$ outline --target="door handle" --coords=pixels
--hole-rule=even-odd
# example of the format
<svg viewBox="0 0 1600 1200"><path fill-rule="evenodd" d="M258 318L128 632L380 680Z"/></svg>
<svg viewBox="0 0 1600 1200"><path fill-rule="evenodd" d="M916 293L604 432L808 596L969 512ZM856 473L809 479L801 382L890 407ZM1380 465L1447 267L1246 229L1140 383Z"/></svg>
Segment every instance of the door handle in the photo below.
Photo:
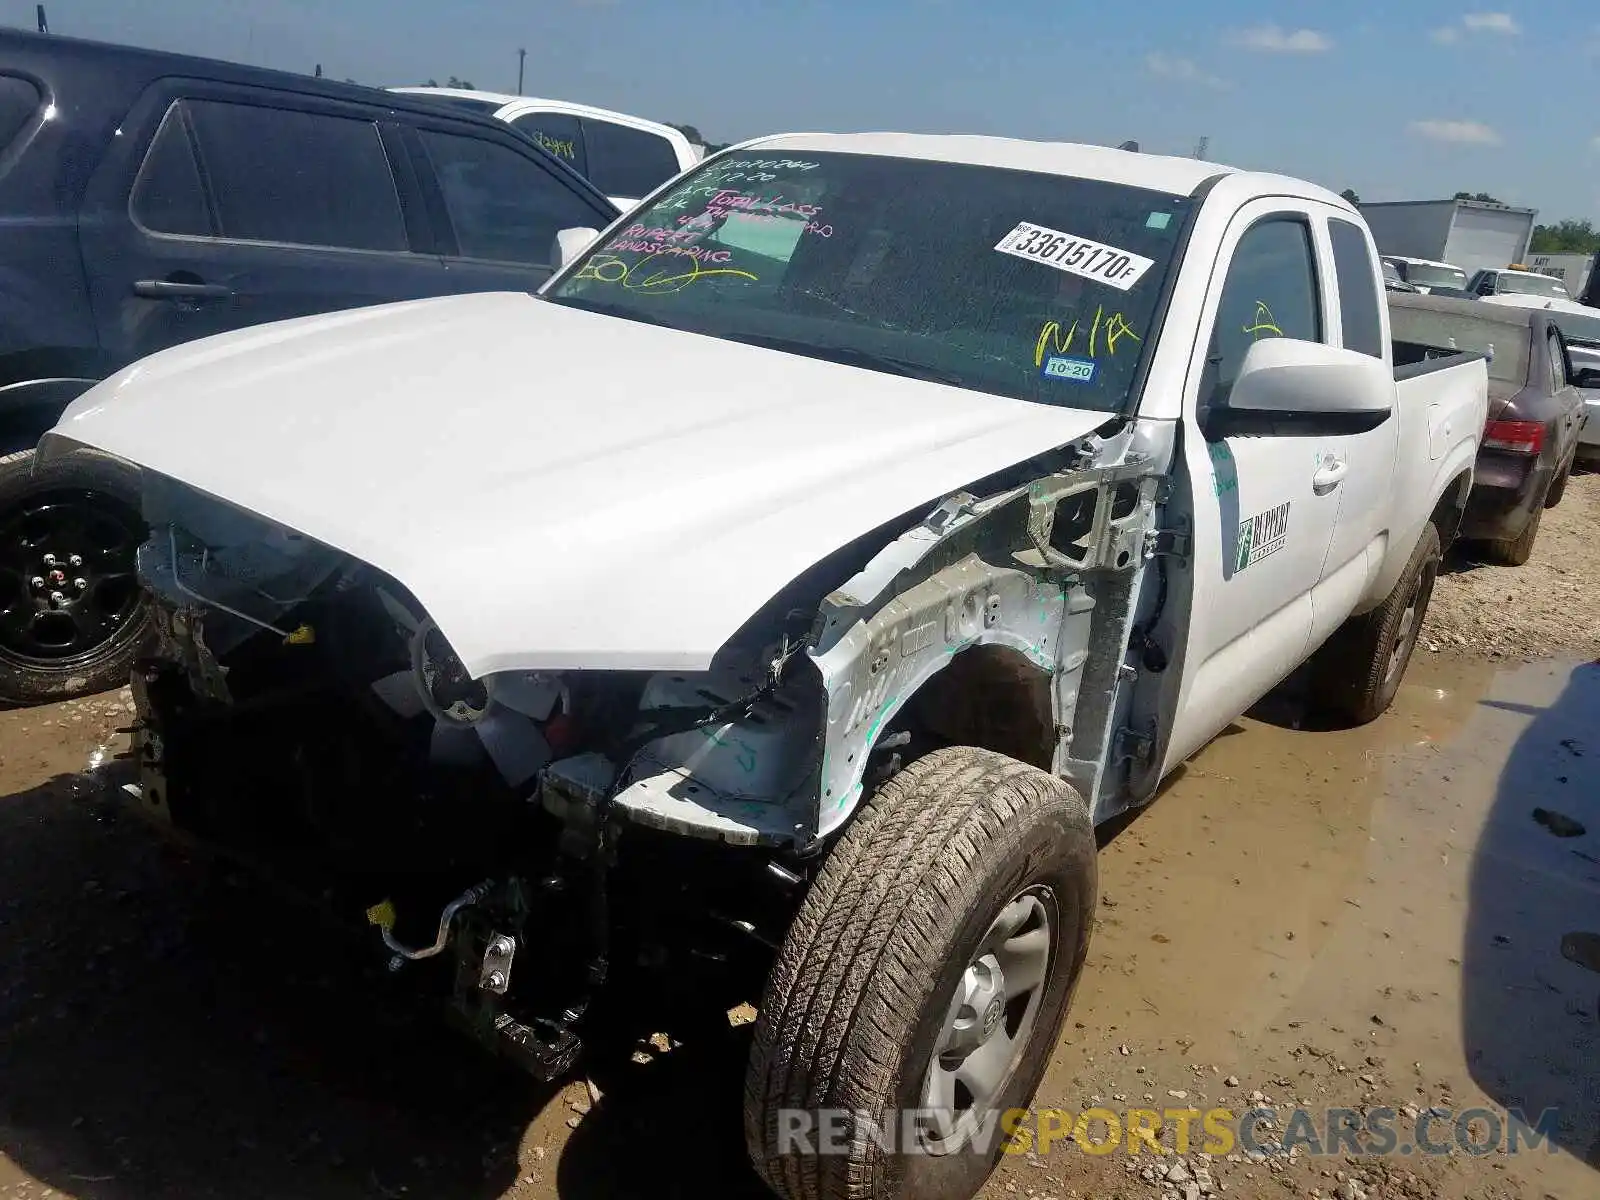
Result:
<svg viewBox="0 0 1600 1200"><path fill-rule="evenodd" d="M1316 472L1313 477L1313 485L1315 490L1319 492L1329 490L1338 485L1344 478L1348 470L1348 460L1327 460Z"/></svg>
<svg viewBox="0 0 1600 1200"><path fill-rule="evenodd" d="M135 294L145 298L168 299L231 298L235 293L227 285L184 282L168 280L139 280L132 285Z"/></svg>

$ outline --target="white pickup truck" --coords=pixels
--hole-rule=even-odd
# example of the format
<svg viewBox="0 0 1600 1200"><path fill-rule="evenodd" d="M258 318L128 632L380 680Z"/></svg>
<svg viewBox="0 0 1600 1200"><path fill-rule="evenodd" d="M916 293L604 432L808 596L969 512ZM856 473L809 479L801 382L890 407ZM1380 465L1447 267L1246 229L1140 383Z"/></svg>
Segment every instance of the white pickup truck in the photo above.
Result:
<svg viewBox="0 0 1600 1200"><path fill-rule="evenodd" d="M1468 492L1487 401L1483 359L1410 347L1396 370L1376 249L1360 216L1337 196L1296 180L1111 149L984 138L877 135L772 137L715 155L603 233L563 236L578 252L543 292L426 300L269 325L167 350L102 383L71 406L44 449L88 447L142 467L151 537L139 557L161 644L136 675L141 810L363 913L395 966L436 982L470 1030L543 1077L566 1070L607 995L692 1013L760 1000L746 1085L747 1139L760 1174L784 1196L969 1197L1000 1153L992 1117L1033 1094L1085 960L1096 899L1095 825L1154 797L1160 780L1309 658L1317 701L1362 722L1392 700Z"/></svg>

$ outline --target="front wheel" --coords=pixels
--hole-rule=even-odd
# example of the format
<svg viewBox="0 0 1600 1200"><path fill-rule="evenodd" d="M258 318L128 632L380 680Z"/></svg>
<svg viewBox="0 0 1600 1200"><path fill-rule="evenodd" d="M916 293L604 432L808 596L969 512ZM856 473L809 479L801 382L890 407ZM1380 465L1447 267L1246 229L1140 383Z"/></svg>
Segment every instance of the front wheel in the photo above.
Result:
<svg viewBox="0 0 1600 1200"><path fill-rule="evenodd" d="M789 1200L966 1200L980 1189L1005 1145L1004 1112L1028 1104L1047 1066L1086 955L1096 898L1096 849L1089 809L1074 789L1043 771L986 750L958 746L928 754L883 785L836 845L786 937L762 1000L746 1081L745 1122L748 1148L757 1169L775 1192Z"/></svg>
<svg viewBox="0 0 1600 1200"><path fill-rule="evenodd" d="M0 703L25 704L64 700L126 684L132 664L152 628L148 606L135 574L135 552L145 536L137 472L114 458L89 450L73 450L35 467L32 449L0 457Z"/></svg>
<svg viewBox="0 0 1600 1200"><path fill-rule="evenodd" d="M1441 545L1436 525L1426 524L1411 557L1391 593L1376 610L1347 620L1313 658L1311 681L1313 702L1322 711L1353 724L1366 724L1385 712L1395 697L1419 637L1441 561Z"/></svg>

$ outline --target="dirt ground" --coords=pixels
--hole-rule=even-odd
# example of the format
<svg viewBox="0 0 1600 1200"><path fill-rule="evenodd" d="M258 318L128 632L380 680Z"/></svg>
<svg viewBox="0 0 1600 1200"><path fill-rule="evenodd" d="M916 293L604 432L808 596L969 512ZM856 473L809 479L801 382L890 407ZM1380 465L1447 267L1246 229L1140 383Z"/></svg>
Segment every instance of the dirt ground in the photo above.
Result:
<svg viewBox="0 0 1600 1200"><path fill-rule="evenodd" d="M1100 916L1085 977L1036 1106L1043 1108L1277 1107L1283 1133L1291 1106L1395 1107L1403 1146L1426 1110L1559 1111L1548 1147L1518 1154L1183 1156L1090 1155L1069 1144L1005 1160L984 1194L991 1200L1252 1200L1287 1197L1333 1200L1590 1200L1600 1194L1600 790L1600 667L1595 666L1600 564L1590 541L1600 509L1600 476L1589 475L1548 516L1534 562L1515 571L1458 560L1440 582L1420 652L1391 713L1360 731L1303 729L1292 687L1240 720L1172 780L1155 803L1103 839ZM738 1109L746 1033L606 1067L560 1088L538 1087L474 1051L430 1018L397 1004L368 947L186 857L113 804L130 708L118 693L51 708L0 713L0 1197L95 1200L439 1198L762 1197L744 1160Z"/></svg>
<svg viewBox="0 0 1600 1200"><path fill-rule="evenodd" d="M1494 659L1521 659L1548 656L1554 648L1567 648L1590 658L1600 654L1600 553L1595 542L1600 532L1600 474L1592 471L1572 476L1560 506L1546 511L1530 562L1513 570L1484 563L1480 547L1462 543L1450 556L1431 603L1423 643L1439 652L1455 651L1482 655Z"/></svg>

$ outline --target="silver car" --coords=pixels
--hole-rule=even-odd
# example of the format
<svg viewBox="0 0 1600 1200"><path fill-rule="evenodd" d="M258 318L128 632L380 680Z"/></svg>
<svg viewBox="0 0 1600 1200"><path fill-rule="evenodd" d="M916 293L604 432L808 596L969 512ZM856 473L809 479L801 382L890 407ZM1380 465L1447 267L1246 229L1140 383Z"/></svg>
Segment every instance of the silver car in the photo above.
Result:
<svg viewBox="0 0 1600 1200"><path fill-rule="evenodd" d="M1567 342L1573 382L1582 391L1587 419L1579 435L1578 458L1592 465L1600 465L1600 310L1596 310L1593 316L1566 312L1552 314Z"/></svg>

